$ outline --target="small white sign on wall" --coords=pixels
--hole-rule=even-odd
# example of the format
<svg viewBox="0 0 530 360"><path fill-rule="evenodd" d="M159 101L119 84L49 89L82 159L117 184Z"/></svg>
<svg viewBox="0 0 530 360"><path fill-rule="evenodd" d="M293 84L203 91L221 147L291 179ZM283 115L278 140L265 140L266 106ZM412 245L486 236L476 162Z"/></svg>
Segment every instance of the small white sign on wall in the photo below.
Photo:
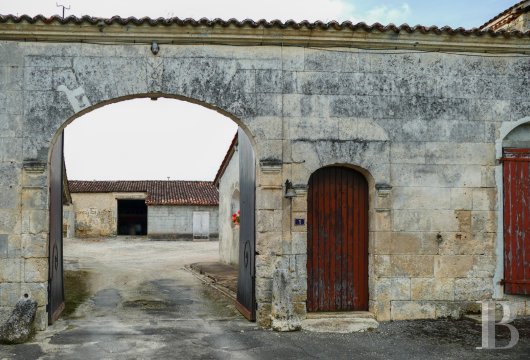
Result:
<svg viewBox="0 0 530 360"><path fill-rule="evenodd" d="M193 212L193 239L209 239L209 212L201 211Z"/></svg>

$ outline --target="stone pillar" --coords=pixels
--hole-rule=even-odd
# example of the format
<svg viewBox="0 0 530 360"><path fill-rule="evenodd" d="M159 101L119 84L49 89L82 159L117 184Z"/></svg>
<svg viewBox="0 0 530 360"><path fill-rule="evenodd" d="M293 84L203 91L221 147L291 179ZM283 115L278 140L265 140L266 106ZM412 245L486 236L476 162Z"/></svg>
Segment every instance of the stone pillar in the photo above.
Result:
<svg viewBox="0 0 530 360"><path fill-rule="evenodd" d="M273 330L278 331L295 331L301 329L301 321L295 311L293 300L293 282L287 269L279 269L274 272L272 287L272 302L271 317L272 321L271 325Z"/></svg>
<svg viewBox="0 0 530 360"><path fill-rule="evenodd" d="M47 168L46 164L33 162L26 162L23 167L22 184L22 201L21 212L22 216L21 237L21 266L22 270L19 297L27 295L37 302L38 306L35 321L35 327L41 331L47 328L47 318L46 307L48 300L47 286L48 264L48 228L49 224L48 203Z"/></svg>

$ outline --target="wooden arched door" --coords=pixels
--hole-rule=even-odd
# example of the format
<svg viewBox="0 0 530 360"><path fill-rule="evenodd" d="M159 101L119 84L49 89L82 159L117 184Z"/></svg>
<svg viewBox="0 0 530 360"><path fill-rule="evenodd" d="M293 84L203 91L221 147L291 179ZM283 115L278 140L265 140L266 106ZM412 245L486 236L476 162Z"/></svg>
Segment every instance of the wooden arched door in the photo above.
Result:
<svg viewBox="0 0 530 360"><path fill-rule="evenodd" d="M309 181L308 196L308 215L307 224L308 228L307 265L308 288L307 311L311 312L324 311L361 311L368 310L368 184L363 175L352 169L344 167L324 167L312 174Z"/></svg>

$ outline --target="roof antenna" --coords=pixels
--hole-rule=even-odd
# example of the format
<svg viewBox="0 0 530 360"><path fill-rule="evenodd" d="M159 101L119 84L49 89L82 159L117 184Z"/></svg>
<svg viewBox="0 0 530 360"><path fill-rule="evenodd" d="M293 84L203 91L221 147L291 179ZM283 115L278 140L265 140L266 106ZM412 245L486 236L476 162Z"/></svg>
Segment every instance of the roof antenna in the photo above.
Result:
<svg viewBox="0 0 530 360"><path fill-rule="evenodd" d="M56 3L57 8L58 7L62 7L62 16L63 20L65 16L65 10L70 10L71 6L65 7L67 6L63 5Z"/></svg>

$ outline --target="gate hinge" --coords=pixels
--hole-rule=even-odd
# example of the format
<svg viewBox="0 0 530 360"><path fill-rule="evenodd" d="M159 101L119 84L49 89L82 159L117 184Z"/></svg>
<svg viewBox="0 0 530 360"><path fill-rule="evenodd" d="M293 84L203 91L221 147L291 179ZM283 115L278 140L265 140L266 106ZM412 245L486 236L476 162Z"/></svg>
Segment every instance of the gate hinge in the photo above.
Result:
<svg viewBox="0 0 530 360"><path fill-rule="evenodd" d="M499 284L504 286L506 283L505 279L501 279L499 282Z"/></svg>
<svg viewBox="0 0 530 360"><path fill-rule="evenodd" d="M46 304L46 312L49 313L50 311L50 304Z"/></svg>

